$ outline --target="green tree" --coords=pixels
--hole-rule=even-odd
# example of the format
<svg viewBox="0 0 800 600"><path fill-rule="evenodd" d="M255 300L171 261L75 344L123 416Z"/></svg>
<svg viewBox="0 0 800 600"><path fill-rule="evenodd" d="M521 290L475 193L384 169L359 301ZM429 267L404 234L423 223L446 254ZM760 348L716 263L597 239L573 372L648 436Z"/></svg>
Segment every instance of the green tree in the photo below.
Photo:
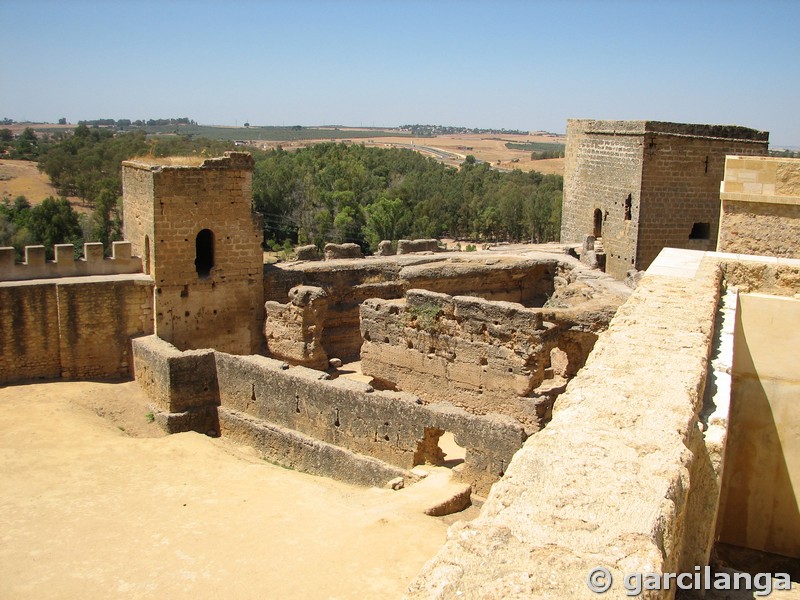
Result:
<svg viewBox="0 0 800 600"><path fill-rule="evenodd" d="M32 239L46 247L48 256L53 257L53 245L63 243L81 243L83 239L82 232L77 214L65 198L56 199L51 196L47 198L40 204L29 209L29 216L27 222L27 228Z"/></svg>
<svg viewBox="0 0 800 600"><path fill-rule="evenodd" d="M366 221L364 228L364 235L370 247L375 251L382 240L390 240L394 241L400 239L408 233L411 219L411 214L400 198L390 199L382 195L375 203L365 207Z"/></svg>

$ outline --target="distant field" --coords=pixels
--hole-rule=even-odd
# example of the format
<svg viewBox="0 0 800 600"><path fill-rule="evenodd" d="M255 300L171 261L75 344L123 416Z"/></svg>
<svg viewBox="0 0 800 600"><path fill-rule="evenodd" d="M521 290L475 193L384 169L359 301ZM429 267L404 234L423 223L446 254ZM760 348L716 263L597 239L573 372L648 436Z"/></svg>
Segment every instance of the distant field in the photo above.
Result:
<svg viewBox="0 0 800 600"><path fill-rule="evenodd" d="M0 201L7 198L11 203L17 196L24 195L33 206L39 204L48 196L59 197L58 192L50 183L49 177L45 174L38 171L37 163L29 161L1 159L0 164ZM90 212L89 208L83 205L78 198L68 198L73 207L80 212Z"/></svg>
<svg viewBox="0 0 800 600"><path fill-rule="evenodd" d="M235 127L196 125L165 125L161 126L150 126L142 128L148 135L187 135L223 141L234 141L239 140L277 142L288 141L315 140L335 140L408 135L393 131L389 132L384 129L357 129L323 128L258 126L244 127ZM47 132L47 128L36 129ZM131 131L137 130L131 127Z"/></svg>
<svg viewBox="0 0 800 600"><path fill-rule="evenodd" d="M436 159L450 166L457 167L467 155L472 155L499 170L537 171L546 174L563 174L564 158L531 160L531 152L563 150L565 146L565 136L552 134L457 134L433 136L413 136L395 129L344 128L340 127L255 127L234 127L199 125L167 125L146 127L145 131L154 136L167 135L188 135L223 141L243 141L258 148L268 150L279 145L288 150L323 142L336 141L350 141L376 147L395 147L416 149L422 146L441 150L455 156ZM44 125L34 127L37 131L49 133L75 127Z"/></svg>
<svg viewBox="0 0 800 600"><path fill-rule="evenodd" d="M563 152L565 149L565 144L553 142L527 142L523 143L507 142L506 147L510 149L531 152L551 152L558 151Z"/></svg>

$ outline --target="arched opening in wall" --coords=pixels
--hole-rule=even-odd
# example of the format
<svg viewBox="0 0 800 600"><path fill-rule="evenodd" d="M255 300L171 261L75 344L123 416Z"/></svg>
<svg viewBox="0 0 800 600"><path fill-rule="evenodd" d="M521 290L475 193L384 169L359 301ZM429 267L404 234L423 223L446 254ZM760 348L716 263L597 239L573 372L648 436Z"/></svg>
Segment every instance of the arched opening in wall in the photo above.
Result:
<svg viewBox="0 0 800 600"><path fill-rule="evenodd" d="M695 240L710 240L710 223L696 222L693 226L688 239Z"/></svg>
<svg viewBox="0 0 800 600"><path fill-rule="evenodd" d="M195 266L199 277L204 278L209 276L211 270L214 266L214 236L212 231L208 229L203 229L197 234L196 241L196 251Z"/></svg>
<svg viewBox="0 0 800 600"><path fill-rule="evenodd" d="M593 231L593 235L596 239L602 237L603 214L600 208L594 210Z"/></svg>
<svg viewBox="0 0 800 600"><path fill-rule="evenodd" d="M150 271L151 263L151 259L150 240L148 235L145 235L144 242L144 247L143 251L144 255L144 261L143 268L145 274L151 275L151 269Z"/></svg>
<svg viewBox="0 0 800 600"><path fill-rule="evenodd" d="M428 464L453 468L465 461L466 449L458 444L453 433L434 427L425 427L423 437L418 443L413 459L413 465L420 465Z"/></svg>

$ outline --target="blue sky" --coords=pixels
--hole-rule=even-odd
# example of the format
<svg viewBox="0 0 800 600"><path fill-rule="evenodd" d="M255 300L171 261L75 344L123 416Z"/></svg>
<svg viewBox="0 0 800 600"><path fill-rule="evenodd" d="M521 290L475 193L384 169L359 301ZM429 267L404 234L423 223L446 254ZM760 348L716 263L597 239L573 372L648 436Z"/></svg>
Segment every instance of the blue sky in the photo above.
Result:
<svg viewBox="0 0 800 600"><path fill-rule="evenodd" d="M771 131L772 146L800 144L800 2L794 0L708 1L448 1L191 1L171 0L147 1L0 0L0 117L37 121L66 119L190 117L203 124L306 125L330 124L378 126L424 123L564 132L567 118L650 119L682 122L737 124Z"/></svg>

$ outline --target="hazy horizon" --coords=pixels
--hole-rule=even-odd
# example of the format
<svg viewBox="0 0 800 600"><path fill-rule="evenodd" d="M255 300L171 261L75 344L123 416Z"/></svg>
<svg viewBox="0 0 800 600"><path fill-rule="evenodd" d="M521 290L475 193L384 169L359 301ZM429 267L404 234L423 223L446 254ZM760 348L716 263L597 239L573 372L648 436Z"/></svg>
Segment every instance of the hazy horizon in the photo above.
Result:
<svg viewBox="0 0 800 600"><path fill-rule="evenodd" d="M465 2L268 1L244 0L227 4L185 0L131 2L3 0L0 5L7 50L0 59L0 118L49 122L115 118L137 119L187 117L207 125L301 126L395 127L406 123L564 133L568 118L647 120L734 125L769 131L772 147L800 146L800 126L795 98L800 97L800 38L794 29L800 20L800 2L773 0L764 2L716 1L653 3L629 0L544 2L502 1L491 3Z"/></svg>

